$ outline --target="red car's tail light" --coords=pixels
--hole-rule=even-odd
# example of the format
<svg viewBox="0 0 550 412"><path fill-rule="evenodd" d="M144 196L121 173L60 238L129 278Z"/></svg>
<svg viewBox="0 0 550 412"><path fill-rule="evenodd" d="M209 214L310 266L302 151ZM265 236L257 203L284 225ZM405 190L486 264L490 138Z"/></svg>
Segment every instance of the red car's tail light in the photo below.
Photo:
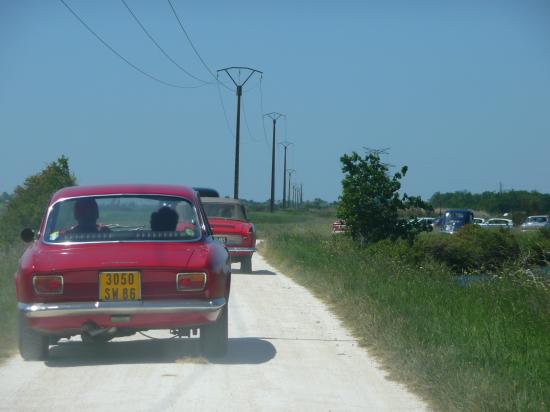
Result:
<svg viewBox="0 0 550 412"><path fill-rule="evenodd" d="M202 291L206 285L207 277L206 273L178 273L176 276L176 287L178 291Z"/></svg>
<svg viewBox="0 0 550 412"><path fill-rule="evenodd" d="M33 276L33 286L34 290L37 295L46 295L63 294L63 276L59 275L45 275L43 276Z"/></svg>

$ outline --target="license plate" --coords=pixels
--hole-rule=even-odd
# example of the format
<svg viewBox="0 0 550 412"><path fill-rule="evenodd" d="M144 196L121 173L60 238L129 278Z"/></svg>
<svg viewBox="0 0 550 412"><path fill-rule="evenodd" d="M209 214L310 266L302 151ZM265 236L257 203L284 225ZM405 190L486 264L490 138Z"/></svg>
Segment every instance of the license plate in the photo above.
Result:
<svg viewBox="0 0 550 412"><path fill-rule="evenodd" d="M221 242L221 243L226 244L227 242L227 237L221 236L215 236L215 238Z"/></svg>
<svg viewBox="0 0 550 412"><path fill-rule="evenodd" d="M140 272L136 271L129 271L121 272L100 272L99 277L99 299L102 301L126 301L141 300L141 285Z"/></svg>

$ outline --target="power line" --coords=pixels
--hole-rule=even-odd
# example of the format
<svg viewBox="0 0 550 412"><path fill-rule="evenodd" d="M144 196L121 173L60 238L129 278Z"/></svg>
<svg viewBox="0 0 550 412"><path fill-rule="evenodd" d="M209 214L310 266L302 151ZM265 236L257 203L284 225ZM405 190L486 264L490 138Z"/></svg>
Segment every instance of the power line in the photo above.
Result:
<svg viewBox="0 0 550 412"><path fill-rule="evenodd" d="M262 125L264 138L266 146L269 147L269 145L266 128L265 127L265 117L263 114L266 112L264 111L263 98L262 80L260 77L259 89L260 87L260 105L262 117Z"/></svg>
<svg viewBox="0 0 550 412"><path fill-rule="evenodd" d="M254 90L259 88L260 87L261 79L262 78L260 78L257 83L253 86L248 88L245 90L243 90L243 94L246 94Z"/></svg>
<svg viewBox="0 0 550 412"><path fill-rule="evenodd" d="M204 86L205 84L198 85L194 86L185 86L168 82L148 73L134 64L122 55L111 46L84 21L64 0L59 0L71 13L79 22L107 48L114 54L135 70L147 77L153 80L166 86L177 88L186 89L199 88Z"/></svg>
<svg viewBox="0 0 550 412"><path fill-rule="evenodd" d="M254 138L249 125L247 118L246 111L245 106L246 108L246 104L243 104L242 107L244 121L247 129L248 135L249 135L252 142L257 142L258 140Z"/></svg>
<svg viewBox="0 0 550 412"><path fill-rule="evenodd" d="M129 6L125 0L121 0L121 1L131 15L142 30L152 42L162 53L166 58L187 75L196 80L206 84L214 84L204 80L194 75L188 71L175 61L160 45L149 32L141 22L133 11Z"/></svg>
<svg viewBox="0 0 550 412"><path fill-rule="evenodd" d="M210 74L216 82L219 82L218 76L211 70L199 53L197 49L193 43L190 37L176 11L171 1L172 0L167 0L169 4L173 14L178 22L179 26L186 37L188 41L194 52L202 64ZM220 84L228 90L232 90L229 87L222 83Z"/></svg>
<svg viewBox="0 0 550 412"><path fill-rule="evenodd" d="M222 94L221 91L220 84L218 81L217 86L217 88L220 104L222 108L224 116L227 129L231 137L233 137L234 136L232 131L231 128L227 114L226 108L224 103Z"/></svg>

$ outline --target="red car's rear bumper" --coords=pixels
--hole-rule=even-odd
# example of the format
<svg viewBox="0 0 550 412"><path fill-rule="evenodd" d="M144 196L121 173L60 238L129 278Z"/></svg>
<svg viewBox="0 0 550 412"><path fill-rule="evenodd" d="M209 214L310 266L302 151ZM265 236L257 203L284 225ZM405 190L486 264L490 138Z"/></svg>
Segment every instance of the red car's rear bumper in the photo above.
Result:
<svg viewBox="0 0 550 412"><path fill-rule="evenodd" d="M204 325L216 321L226 301L225 297L211 300L160 301L110 302L74 302L52 303L18 303L18 309L26 316L29 327L45 333L66 334L76 334L80 332L85 324L91 322L102 328L147 329L165 329Z"/></svg>
<svg viewBox="0 0 550 412"><path fill-rule="evenodd" d="M256 247L245 247L227 246L227 250L229 251L231 258L245 256L250 256L256 251Z"/></svg>

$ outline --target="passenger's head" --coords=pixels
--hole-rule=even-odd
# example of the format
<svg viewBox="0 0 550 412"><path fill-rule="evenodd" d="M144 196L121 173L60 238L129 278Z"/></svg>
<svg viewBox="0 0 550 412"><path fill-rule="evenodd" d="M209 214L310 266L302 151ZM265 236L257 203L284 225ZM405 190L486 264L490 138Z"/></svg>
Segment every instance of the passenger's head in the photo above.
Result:
<svg viewBox="0 0 550 412"><path fill-rule="evenodd" d="M224 206L226 207L222 207L221 212L221 217L227 218L231 218L232 216L232 210L231 206Z"/></svg>
<svg viewBox="0 0 550 412"><path fill-rule="evenodd" d="M95 225L97 220L99 216L98 206L96 200L93 198L81 198L76 201L73 212L75 220L81 225Z"/></svg>
<svg viewBox="0 0 550 412"><path fill-rule="evenodd" d="M167 206L163 206L157 211L152 213L150 221L150 225L152 230L157 231L175 231L177 226L178 220L178 215L176 211L171 208Z"/></svg>

